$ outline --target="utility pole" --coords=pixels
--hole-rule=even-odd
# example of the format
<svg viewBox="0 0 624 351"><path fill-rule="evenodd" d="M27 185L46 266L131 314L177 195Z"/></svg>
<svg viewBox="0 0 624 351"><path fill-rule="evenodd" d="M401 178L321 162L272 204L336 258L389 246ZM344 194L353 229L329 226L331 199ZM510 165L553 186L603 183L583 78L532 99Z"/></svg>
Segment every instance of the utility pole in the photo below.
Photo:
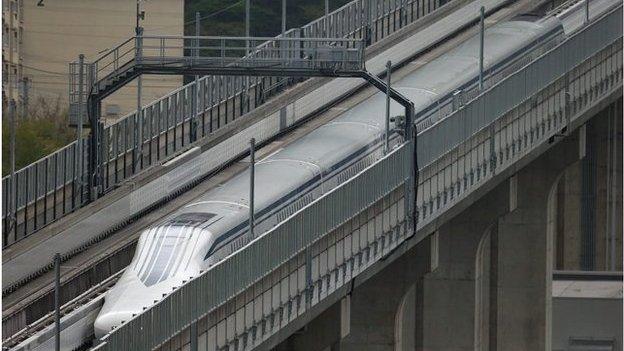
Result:
<svg viewBox="0 0 624 351"><path fill-rule="evenodd" d="M9 102L9 110L10 136L10 192L8 197L10 214L10 220L9 227L7 231L7 236L5 239L5 244L8 244L8 234L16 226L16 217L17 207L15 195L16 191L15 182L16 182L15 175L15 161L16 157L15 153L16 133L16 103L12 98Z"/></svg>
<svg viewBox="0 0 624 351"><path fill-rule="evenodd" d="M585 0L585 20L586 24L589 24L590 20L589 11L589 0Z"/></svg>
<svg viewBox="0 0 624 351"><path fill-rule="evenodd" d="M288 0L282 0L282 11L281 30L282 35L283 37L286 31L286 17L287 5L286 1Z"/></svg>
<svg viewBox="0 0 624 351"><path fill-rule="evenodd" d="M250 238L254 239L254 225L255 220L254 215L255 217L254 210L254 203L255 171L255 139L251 137L250 142L250 182L249 205L249 222Z"/></svg>
<svg viewBox="0 0 624 351"><path fill-rule="evenodd" d="M27 77L23 77L22 79L21 106L21 114L22 118L26 118L28 117L29 95L29 80Z"/></svg>
<svg viewBox="0 0 624 351"><path fill-rule="evenodd" d="M479 63L479 89L482 90L483 88L484 72L484 26L485 8L481 5L480 12L480 40Z"/></svg>
<svg viewBox="0 0 624 351"><path fill-rule="evenodd" d="M142 92L142 77L140 74L137 79L137 104L135 132L134 134L135 138L135 145L133 165L133 172L136 173L139 169L139 163L142 163L142 141L143 137L142 133L143 131L142 110L142 104L141 100ZM140 10L140 4L141 0L136 0L136 20L135 31L137 42L137 54L142 55L142 39L143 29L140 25L140 20L144 20L145 16L145 11Z"/></svg>
<svg viewBox="0 0 624 351"><path fill-rule="evenodd" d="M56 253L54 257L55 279L55 325L55 351L60 351L60 335L61 329L60 331L61 326L60 321L60 269L61 261L60 254Z"/></svg>

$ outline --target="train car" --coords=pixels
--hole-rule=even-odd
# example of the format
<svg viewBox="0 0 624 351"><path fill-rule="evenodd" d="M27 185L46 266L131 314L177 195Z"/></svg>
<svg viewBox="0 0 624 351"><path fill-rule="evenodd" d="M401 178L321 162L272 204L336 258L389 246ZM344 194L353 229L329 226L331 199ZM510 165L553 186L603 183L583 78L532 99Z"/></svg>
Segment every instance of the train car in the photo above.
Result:
<svg viewBox="0 0 624 351"><path fill-rule="evenodd" d="M251 239L248 226L249 206L249 171L244 171L222 185L208 192L161 222L145 230L141 235L132 261L114 287L106 295L104 305L95 322L95 334L99 338L151 305L182 284L247 244ZM351 177L382 156L385 131L385 95L379 92L321 127L256 163L255 189L256 235L261 235L299 209ZM415 103L418 120L448 114L458 99L471 99L479 90L479 37L475 36L392 85ZM485 30L485 87L489 86L555 45L565 37L561 23L555 16L523 15ZM402 107L394 102L391 107L391 115L403 115Z"/></svg>

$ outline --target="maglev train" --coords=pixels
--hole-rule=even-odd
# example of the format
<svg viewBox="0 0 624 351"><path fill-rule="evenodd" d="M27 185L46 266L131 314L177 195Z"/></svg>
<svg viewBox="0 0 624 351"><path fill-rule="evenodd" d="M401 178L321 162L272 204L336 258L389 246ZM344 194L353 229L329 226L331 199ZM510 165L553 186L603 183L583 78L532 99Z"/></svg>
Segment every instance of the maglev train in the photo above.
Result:
<svg viewBox="0 0 624 351"><path fill-rule="evenodd" d="M132 261L116 284L105 296L105 302L94 324L96 337L100 338L182 284L245 245L251 240L248 227L249 205L249 171L244 171L218 187L209 191L162 221L144 230L141 235ZM333 120L256 163L255 188L255 235L260 235L288 217L296 211L365 168L381 156L385 131L385 94L377 93ZM467 99L476 94L478 86L479 37L471 38L392 85L415 104L418 120L435 113L444 113L440 109L458 96L458 92ZM484 65L488 86L559 43L565 36L561 23L556 17L526 14L493 26L485 31L485 44ZM398 102L391 105L391 116L404 114Z"/></svg>

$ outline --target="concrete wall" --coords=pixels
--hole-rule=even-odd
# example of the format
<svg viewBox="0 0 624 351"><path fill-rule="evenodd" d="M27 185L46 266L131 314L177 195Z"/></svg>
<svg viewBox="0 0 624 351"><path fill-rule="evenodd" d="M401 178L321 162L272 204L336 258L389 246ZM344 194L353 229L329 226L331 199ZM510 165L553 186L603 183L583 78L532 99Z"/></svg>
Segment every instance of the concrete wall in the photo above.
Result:
<svg viewBox="0 0 624 351"><path fill-rule="evenodd" d="M422 334L418 341L418 350L472 350L476 347L475 323L487 326L489 322L488 299L483 297L488 296L490 271L489 264L489 243L485 246L483 238L489 238L489 230L496 222L496 218L507 212L508 182L503 183L475 204L450 221L441 226L438 232L439 249L438 266L424 278L422 306L423 314L420 323ZM481 318L474 318L478 310Z"/></svg>
<svg viewBox="0 0 624 351"><path fill-rule="evenodd" d="M68 63L77 59L80 53L85 54L87 61L97 58L103 50L109 49L134 35L136 4L134 0L54 0L45 2L43 7L37 6L38 1L24 1L24 34L22 50L24 74L32 83L30 87L30 104L33 105L39 96L53 101L57 99L65 106L68 101ZM145 29L145 35L165 34L172 35L182 35L184 19L184 0L151 0L142 2L142 8L146 13L145 20L141 22ZM143 80L143 103L152 101L181 85L183 77L175 76L146 76ZM136 81L105 100L102 105L104 115L108 104L120 105L122 115L136 108Z"/></svg>
<svg viewBox="0 0 624 351"><path fill-rule="evenodd" d="M430 269L430 261L429 257L430 241L425 240L352 292L351 299L350 333L340 341L339 349L351 351L364 350L384 350L391 351L414 350L419 326L418 312L419 296L417 291L422 289L423 278Z"/></svg>
<svg viewBox="0 0 624 351"><path fill-rule="evenodd" d="M569 350L568 346L571 338L590 338L606 340L612 340L616 346L615 350L620 350L622 343L622 299L563 298L553 298L553 338L552 351L558 351Z"/></svg>

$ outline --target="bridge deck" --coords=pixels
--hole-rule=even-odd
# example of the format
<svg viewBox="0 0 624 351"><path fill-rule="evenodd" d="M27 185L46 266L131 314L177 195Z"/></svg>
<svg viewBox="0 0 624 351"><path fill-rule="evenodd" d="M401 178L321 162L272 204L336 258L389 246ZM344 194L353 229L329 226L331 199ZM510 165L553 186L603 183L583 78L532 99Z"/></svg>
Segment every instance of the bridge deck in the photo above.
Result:
<svg viewBox="0 0 624 351"><path fill-rule="evenodd" d="M100 242L96 247L78 254L70 261L63 265L63 280L90 281L97 278L92 273L85 276L86 267L91 267L100 262L98 270L111 274L124 263L107 262L104 258L117 252L119 262L126 262L141 228L169 213L193 198L195 193L202 193L232 176L244 168L245 163L234 163L216 176L194 188L193 194L187 193ZM388 42L378 43L370 49L373 56L367 60L367 67L374 72L382 73L388 57L395 63L407 62L416 54L424 52L447 34L461 29L464 23L476 20L477 6L473 3L452 11L438 22L432 23L432 18L397 36L388 38ZM243 133L256 123L267 117L279 119L281 106L287 106L289 127L323 106L337 100L338 96L326 94L328 90L347 92L358 89L366 84L358 79L331 80L316 80L303 83L267 105L266 109L261 109L217 139L219 143L228 136ZM37 265L44 265L55 250L49 243L54 242L64 245L75 244L76 233L72 231L63 231L36 238L28 238L5 251L5 257L3 285L14 281ZM74 226L81 225L81 221L87 223L89 230L80 233L85 240L85 233L94 237L93 228L100 226L82 213L89 215L102 210L126 197L131 197L134 190L157 179L160 174L167 174L171 169L196 159L201 151L213 148L218 142L201 145L167 165L162 166L124 186L95 206L85 207L73 219ZM22 308L52 288L52 273L44 273L41 278L5 297L5 316ZM261 153L269 153L332 118L340 112L374 93L374 89L368 89L336 107L293 133L277 140L262 149ZM466 37L468 33L464 33L418 59L417 64L408 65L393 73L393 77L399 78L452 47ZM488 8L497 8L505 1L493 0L488 3ZM507 10L491 17L492 22L510 14ZM241 144L245 147L246 136L240 136ZM68 223L58 222L72 229ZM271 114L266 112L272 109L277 112ZM416 30L419 35L412 35Z"/></svg>
<svg viewBox="0 0 624 351"><path fill-rule="evenodd" d="M305 314L315 305L321 305L326 298L345 292L341 288L353 284L353 279L377 263L387 261L389 255L405 250L401 243L409 239L411 231L400 224L406 214L401 212L401 191L394 177L380 176L386 162L392 162L389 156L353 179L358 185L340 187L334 192L344 192L343 196L321 198L267 234L210 270L169 294L148 310L110 333L97 350L128 349L150 349L167 341L172 333L177 333L177 341L187 340L189 330L199 344L210 349L229 347L237 349L270 348L265 342L296 320L310 317ZM474 194L505 178L559 142L558 136L570 135L590 117L592 111L622 93L622 4L614 10L530 64L505 79L435 125L425 129L422 133L442 131L458 119L471 123L457 133L446 133L447 138L431 143L425 152L440 155L424 166L419 185L424 191L419 191L419 229L429 226L460 203L474 201ZM317 240L291 240L300 232L292 229L287 237L282 234L282 227L299 229L298 224ZM361 210L344 221L343 212L357 209ZM318 228L306 228L305 223L318 223ZM416 241L429 233L419 232ZM273 269L267 269L267 262L273 262ZM227 276L242 278L232 282ZM384 196L372 199L367 197L380 194ZM371 191L362 193L363 186ZM389 188L378 192L387 184Z"/></svg>

